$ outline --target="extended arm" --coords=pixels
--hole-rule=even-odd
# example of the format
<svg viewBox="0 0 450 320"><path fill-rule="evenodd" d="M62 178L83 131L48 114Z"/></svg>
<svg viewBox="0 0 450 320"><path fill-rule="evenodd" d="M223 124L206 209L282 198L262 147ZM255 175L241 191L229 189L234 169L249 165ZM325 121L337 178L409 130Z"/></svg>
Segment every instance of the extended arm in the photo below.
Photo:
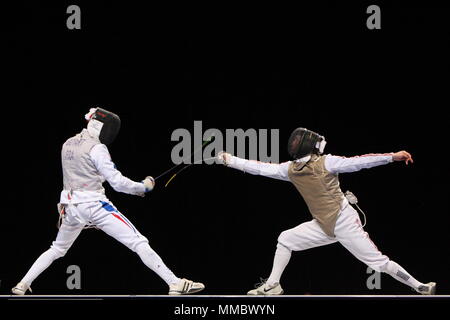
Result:
<svg viewBox="0 0 450 320"><path fill-rule="evenodd" d="M412 157L408 152L404 151L400 151L395 153L379 154L370 154L348 158L339 156L327 155L325 161L325 166L328 171L333 173L337 173L354 172L359 170L387 164L394 161L405 161L406 164L413 161Z"/></svg>
<svg viewBox="0 0 450 320"><path fill-rule="evenodd" d="M115 191L120 192L136 195L141 195L146 192L149 191L143 183L133 181L130 179L122 175L120 171L116 169L114 164L111 159L109 152L107 148L104 144L98 144L91 149L90 155L93 162L97 169L100 173L108 182Z"/></svg>
<svg viewBox="0 0 450 320"><path fill-rule="evenodd" d="M221 162L225 165L254 175L260 175L280 180L289 181L288 175L288 171L290 162L286 162L279 164L275 164L243 159L230 155L230 154L221 152L218 157Z"/></svg>

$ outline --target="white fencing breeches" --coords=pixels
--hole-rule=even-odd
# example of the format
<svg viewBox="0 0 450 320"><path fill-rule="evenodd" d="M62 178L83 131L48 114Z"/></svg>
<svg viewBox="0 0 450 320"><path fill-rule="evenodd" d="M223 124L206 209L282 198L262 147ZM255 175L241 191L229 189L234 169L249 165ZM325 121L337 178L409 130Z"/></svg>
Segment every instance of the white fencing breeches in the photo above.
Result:
<svg viewBox="0 0 450 320"><path fill-rule="evenodd" d="M52 243L51 248L59 252L63 257L86 225L92 225L96 227L123 244L133 251L136 251L137 246L142 243L148 243L147 238L140 234L133 224L109 202L97 201L93 202L83 203L76 205L70 205L66 207L64 219L55 241Z"/></svg>
<svg viewBox="0 0 450 320"><path fill-rule="evenodd" d="M329 237L321 228L319 224L315 219L288 230L282 232L279 237L273 265L272 271L267 281L269 285L280 282L281 276L290 259L292 251L300 251L337 242L339 242L358 259L377 272L384 272L390 275L395 279L413 288L417 288L423 284L416 280L399 265L381 253L369 237L368 233L364 231L357 211L352 206L347 205L340 213L335 226L335 238Z"/></svg>
<svg viewBox="0 0 450 320"><path fill-rule="evenodd" d="M361 261L376 271L380 271L382 266L386 265L389 260L389 258L381 253L370 239L368 235L363 229L357 212L348 204L340 213L335 226L335 238L330 237L323 231L318 222L314 219L282 232L279 237L272 270L270 275L267 281L269 285L280 282L282 274L290 259L292 251L299 251L339 242Z"/></svg>
<svg viewBox="0 0 450 320"><path fill-rule="evenodd" d="M56 238L53 242L50 248L39 257L22 280L29 285L41 273L56 259L64 256L77 238L86 225L91 225L96 227L123 244L133 251L137 253L145 264L152 270L158 274L167 284L177 283L179 280L164 264L161 259L157 254L148 244L148 239L140 233L126 217L122 214L109 202L97 201L94 202L82 203L75 205L69 205L65 207L65 214L60 228Z"/></svg>
<svg viewBox="0 0 450 320"><path fill-rule="evenodd" d="M318 222L314 219L308 222L303 223L296 227L285 231L281 233L278 239L278 244L292 251L297 251L304 250L337 242L339 242L358 259L376 271L380 272L382 267L389 261L388 257L382 254L371 240L363 228L357 212L352 206L348 205L341 211L336 223L335 230L335 238L329 237L321 228Z"/></svg>

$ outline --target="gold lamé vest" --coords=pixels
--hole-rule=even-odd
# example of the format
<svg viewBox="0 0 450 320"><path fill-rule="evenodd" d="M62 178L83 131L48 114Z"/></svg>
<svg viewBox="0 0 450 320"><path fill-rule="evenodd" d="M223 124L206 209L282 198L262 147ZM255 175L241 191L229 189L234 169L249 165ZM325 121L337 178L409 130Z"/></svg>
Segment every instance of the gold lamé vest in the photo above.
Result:
<svg viewBox="0 0 450 320"><path fill-rule="evenodd" d="M325 169L325 156L312 155L310 161L306 162L292 162L289 168L288 177L300 193L305 201L313 217L316 219L323 230L329 236L334 238L334 230L336 222L344 197L339 185L338 174L331 173Z"/></svg>

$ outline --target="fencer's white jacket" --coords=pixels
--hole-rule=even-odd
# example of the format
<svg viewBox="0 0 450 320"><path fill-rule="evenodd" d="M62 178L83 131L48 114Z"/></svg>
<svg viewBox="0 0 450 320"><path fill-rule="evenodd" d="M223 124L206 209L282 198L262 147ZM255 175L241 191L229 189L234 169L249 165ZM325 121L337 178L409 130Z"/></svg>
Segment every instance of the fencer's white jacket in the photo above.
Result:
<svg viewBox="0 0 450 320"><path fill-rule="evenodd" d="M293 162L291 161L280 164L273 164L247 160L233 157L226 163L231 167L256 175L261 175L277 179L288 181L292 182L304 199L308 207L310 212L320 225L324 232L330 237L334 237L334 231L336 222L340 212L346 208L349 203L340 188L338 177L338 173L353 172L359 170L389 163L393 161L392 154L372 154L348 158L330 155L320 156L313 155L302 158Z"/></svg>
<svg viewBox="0 0 450 320"><path fill-rule="evenodd" d="M83 131L65 142L61 151L64 186L60 196L60 203L64 205L82 203L96 201L108 201L102 184L106 180L115 191L131 194L138 195L145 193L145 187L143 183L133 181L125 176L117 169L112 161L107 146L101 143L96 135L90 133L84 128Z"/></svg>
<svg viewBox="0 0 450 320"><path fill-rule="evenodd" d="M387 164L393 161L393 156L392 152L387 154L370 154L352 157L342 157L329 154L325 155L325 168L331 173L342 173L355 172L364 169ZM231 155L229 163L230 167L255 175L260 175L272 178L286 181L290 181L288 175L289 167L293 161L289 161L279 164L268 163L243 159ZM294 161L306 162L310 160L312 156L307 156Z"/></svg>
<svg viewBox="0 0 450 320"><path fill-rule="evenodd" d="M346 173L359 171L359 170L387 164L393 161L393 156L392 152L387 154L370 154L352 157L344 157L327 154L325 160L325 168L331 173ZM230 167L255 175L260 175L272 178L286 181L290 181L288 175L289 167L293 161L289 161L279 164L268 163L244 159L232 156L229 162ZM307 156L294 161L306 162L310 160L311 156Z"/></svg>

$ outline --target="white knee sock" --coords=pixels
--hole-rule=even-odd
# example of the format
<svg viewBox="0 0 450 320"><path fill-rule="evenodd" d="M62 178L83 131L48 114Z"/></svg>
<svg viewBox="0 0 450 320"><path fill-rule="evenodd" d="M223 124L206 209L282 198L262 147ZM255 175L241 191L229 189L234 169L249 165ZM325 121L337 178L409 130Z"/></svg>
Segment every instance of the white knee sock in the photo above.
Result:
<svg viewBox="0 0 450 320"><path fill-rule="evenodd" d="M271 286L277 283L280 283L280 279L290 259L291 255L291 250L290 250L284 246L279 243L278 242L277 247L277 248L275 253L273 265L271 273L267 281L267 285Z"/></svg>
<svg viewBox="0 0 450 320"><path fill-rule="evenodd" d="M165 281L169 285L173 284L178 283L181 279L175 276L173 272L165 265L159 255L150 247L148 243L143 243L136 248L136 252L147 267L153 271Z"/></svg>
<svg viewBox="0 0 450 320"><path fill-rule="evenodd" d="M395 262L393 261L389 261L386 265L381 268L381 271L386 273L390 275L395 279L411 287L417 289L420 285L424 285L422 283L418 281L414 278L399 265Z"/></svg>
<svg viewBox="0 0 450 320"><path fill-rule="evenodd" d="M41 255L34 263L30 269L21 281L25 283L26 283L29 287L33 281L44 271L50 266L52 262L61 256L57 251L51 248L50 248L42 254Z"/></svg>

